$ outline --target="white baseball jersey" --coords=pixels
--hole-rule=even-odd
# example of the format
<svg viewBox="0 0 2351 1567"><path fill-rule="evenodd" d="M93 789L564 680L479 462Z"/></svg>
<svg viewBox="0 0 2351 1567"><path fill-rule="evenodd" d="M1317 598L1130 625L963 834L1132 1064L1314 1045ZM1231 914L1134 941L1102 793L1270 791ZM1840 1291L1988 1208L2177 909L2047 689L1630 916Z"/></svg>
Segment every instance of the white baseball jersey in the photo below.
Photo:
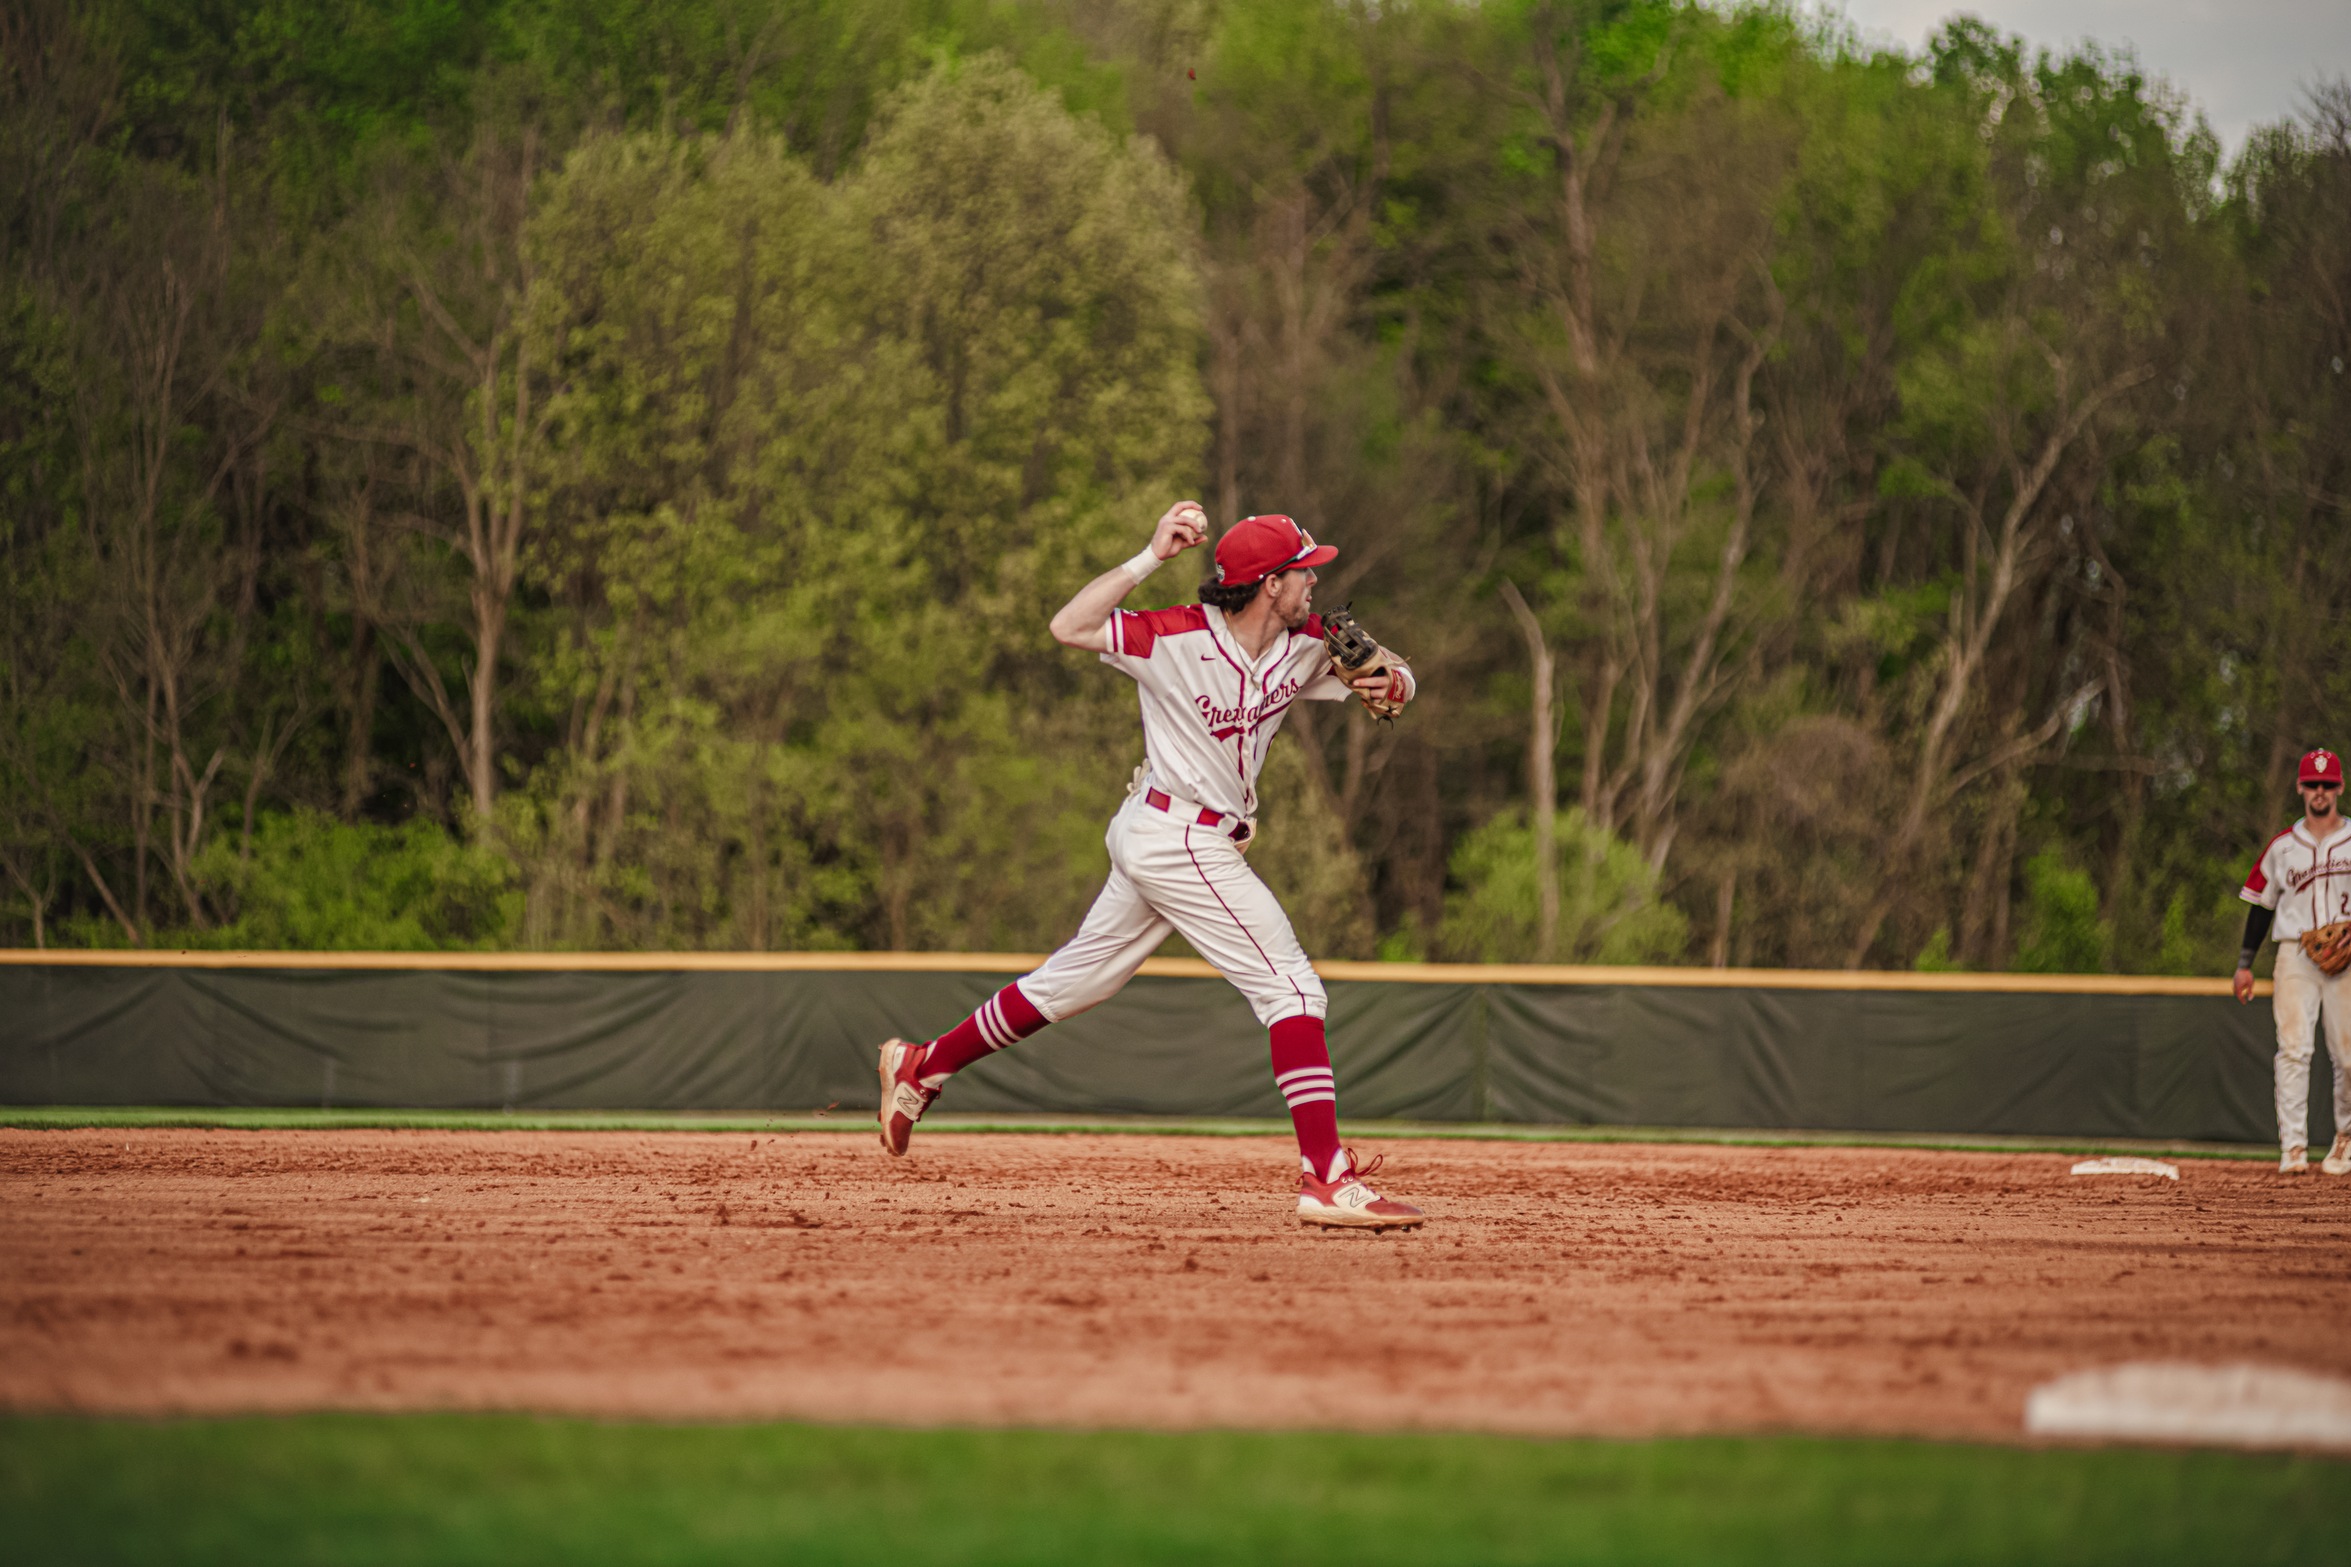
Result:
<svg viewBox="0 0 2351 1567"><path fill-rule="evenodd" d="M2322 844L2313 837L2304 818L2272 839L2255 864L2240 894L2248 902L2276 910L2272 938L2282 943L2298 941L2302 933L2351 916L2351 831L2340 828Z"/></svg>
<svg viewBox="0 0 2351 1567"><path fill-rule="evenodd" d="M1270 643L1255 661L1245 655L1218 608L1196 604L1154 611L1114 610L1105 627L1109 648L1100 658L1137 681L1151 785L1230 816L1254 818L1258 804L1256 784L1272 740L1294 700L1344 700L1353 692L1331 672L1319 615Z"/></svg>

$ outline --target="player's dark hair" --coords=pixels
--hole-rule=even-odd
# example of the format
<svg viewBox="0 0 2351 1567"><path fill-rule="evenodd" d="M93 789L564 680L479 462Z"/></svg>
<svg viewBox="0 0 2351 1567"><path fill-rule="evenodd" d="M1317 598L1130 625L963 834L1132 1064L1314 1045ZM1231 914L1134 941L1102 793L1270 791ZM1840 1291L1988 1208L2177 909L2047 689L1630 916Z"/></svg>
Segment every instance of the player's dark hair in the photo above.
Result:
<svg viewBox="0 0 2351 1567"><path fill-rule="evenodd" d="M1215 607L1227 615L1238 613L1254 600L1263 585L1263 579L1245 584L1227 585L1220 583L1214 573L1202 579L1199 590L1199 599L1201 603Z"/></svg>

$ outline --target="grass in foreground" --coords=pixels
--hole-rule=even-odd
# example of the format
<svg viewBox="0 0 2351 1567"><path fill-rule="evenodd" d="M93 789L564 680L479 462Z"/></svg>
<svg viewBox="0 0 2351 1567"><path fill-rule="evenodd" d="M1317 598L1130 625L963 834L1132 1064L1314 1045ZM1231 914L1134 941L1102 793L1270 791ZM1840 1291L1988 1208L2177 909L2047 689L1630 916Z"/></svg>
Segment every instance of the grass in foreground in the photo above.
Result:
<svg viewBox="0 0 2351 1567"><path fill-rule="evenodd" d="M84 1106L0 1106L0 1128L209 1128L254 1130L415 1129L471 1131L843 1132L871 1136L870 1110L817 1112L525 1111L377 1108ZM2190 1142L1964 1134L1353 1120L1346 1125L1349 1138L1409 1137L1474 1141L1621 1143L1695 1143L1727 1146L1921 1148L1995 1153L2148 1154L2171 1158L2268 1161L2276 1154L2266 1146ZM950 1112L926 1116L925 1127L935 1131L1208 1136L1291 1136L1291 1122L1283 1119L961 1114Z"/></svg>
<svg viewBox="0 0 2351 1567"><path fill-rule="evenodd" d="M2285 1456L2146 1450L2042 1450L1802 1438L1544 1442L1480 1436L906 1431L778 1425L676 1427L494 1416L332 1416L148 1423L47 1417L0 1419L0 1520L13 1560L50 1563L731 1563L735 1562L924 1563L1670 1563L2280 1563L2336 1550L2351 1507L2351 1464Z"/></svg>

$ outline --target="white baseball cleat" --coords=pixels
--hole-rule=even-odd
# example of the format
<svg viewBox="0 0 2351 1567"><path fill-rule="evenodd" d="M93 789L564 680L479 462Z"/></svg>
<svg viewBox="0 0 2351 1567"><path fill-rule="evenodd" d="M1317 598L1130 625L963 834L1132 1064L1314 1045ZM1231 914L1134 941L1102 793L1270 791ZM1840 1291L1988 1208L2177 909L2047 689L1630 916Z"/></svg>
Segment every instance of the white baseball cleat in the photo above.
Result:
<svg viewBox="0 0 2351 1567"><path fill-rule="evenodd" d="M1415 1207L1382 1197L1366 1184L1363 1178L1375 1172L1384 1161L1382 1154L1361 1170L1356 1169L1352 1150L1347 1151L1347 1164L1337 1180L1327 1182L1301 1171L1298 1212L1302 1225L1379 1230L1415 1228L1425 1222L1425 1215Z"/></svg>
<svg viewBox="0 0 2351 1567"><path fill-rule="evenodd" d="M923 1088L916 1075L927 1053L927 1047L892 1038L879 1047L880 1102L878 1113L881 1143L892 1156L903 1156L907 1151L914 1126L937 1095L937 1090Z"/></svg>
<svg viewBox="0 0 2351 1567"><path fill-rule="evenodd" d="M2342 1175L2351 1174L2351 1131L2339 1131L2335 1137L2328 1153L2321 1165L2322 1171L2329 1175Z"/></svg>
<svg viewBox="0 0 2351 1567"><path fill-rule="evenodd" d="M2278 1171L2283 1174L2304 1173L2309 1169L2306 1147L2294 1146L2284 1149Z"/></svg>

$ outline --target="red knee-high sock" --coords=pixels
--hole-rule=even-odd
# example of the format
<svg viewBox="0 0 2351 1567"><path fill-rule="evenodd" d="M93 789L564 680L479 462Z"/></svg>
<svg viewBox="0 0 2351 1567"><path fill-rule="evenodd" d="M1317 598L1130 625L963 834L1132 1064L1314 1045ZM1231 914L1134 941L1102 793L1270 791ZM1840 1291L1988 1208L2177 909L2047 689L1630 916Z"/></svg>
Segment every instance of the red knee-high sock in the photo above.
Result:
<svg viewBox="0 0 2351 1567"><path fill-rule="evenodd" d="M971 1015L931 1043L919 1076L924 1086L935 1088L953 1073L992 1052L1031 1035L1045 1027L1047 1022L1014 983L1006 985Z"/></svg>
<svg viewBox="0 0 2351 1567"><path fill-rule="evenodd" d="M1321 1179L1333 1179L1342 1156L1337 1127L1335 1081L1330 1064L1323 1021L1308 1015L1283 1019L1271 1025L1271 1053L1276 1082L1289 1106L1305 1167Z"/></svg>

